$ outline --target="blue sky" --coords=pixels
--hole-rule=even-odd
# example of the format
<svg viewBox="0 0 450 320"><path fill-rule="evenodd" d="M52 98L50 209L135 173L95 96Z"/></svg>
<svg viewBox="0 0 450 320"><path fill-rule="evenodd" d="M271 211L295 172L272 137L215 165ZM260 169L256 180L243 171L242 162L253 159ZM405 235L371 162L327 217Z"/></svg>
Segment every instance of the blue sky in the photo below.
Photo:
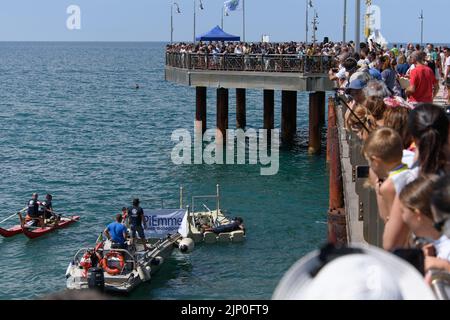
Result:
<svg viewBox="0 0 450 320"><path fill-rule="evenodd" d="M170 0L1 0L0 5L0 41L168 41L170 37ZM373 3L381 7L382 33L389 42L420 42L420 22L418 18L421 9L424 9L425 21L424 42L449 43L450 39L446 25L450 8L450 0L373 0ZM259 41L262 34L269 34L272 41L296 40L305 40L305 0L246 0L247 41ZM313 0L319 16L318 40L326 36L333 40L342 40L343 0ZM174 17L174 37L176 41L191 40L193 32L193 0L177 0L183 13ZM205 9L197 13L197 33L202 33L220 23L223 0L203 0ZM69 30L65 27L68 16L66 8L73 3L81 8L81 30ZM225 30L230 33L242 35L242 12L236 12L225 18ZM353 39L355 22L354 4L356 0L348 0L348 39ZM365 8L363 0L361 8Z"/></svg>

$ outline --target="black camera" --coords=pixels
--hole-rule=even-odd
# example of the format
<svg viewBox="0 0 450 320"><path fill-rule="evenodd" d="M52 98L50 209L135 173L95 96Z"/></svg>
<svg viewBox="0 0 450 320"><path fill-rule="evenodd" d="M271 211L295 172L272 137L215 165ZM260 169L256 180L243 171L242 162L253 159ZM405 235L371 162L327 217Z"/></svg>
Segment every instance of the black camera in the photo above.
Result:
<svg viewBox="0 0 450 320"><path fill-rule="evenodd" d="M357 169L357 178L360 179L364 179L369 177L370 166L358 166Z"/></svg>

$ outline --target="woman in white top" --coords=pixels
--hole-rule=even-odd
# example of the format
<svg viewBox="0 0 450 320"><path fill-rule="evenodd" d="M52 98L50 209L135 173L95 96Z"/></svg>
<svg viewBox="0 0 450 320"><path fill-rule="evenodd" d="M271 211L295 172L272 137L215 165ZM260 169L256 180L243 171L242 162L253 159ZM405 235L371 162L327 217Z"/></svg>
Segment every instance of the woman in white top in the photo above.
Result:
<svg viewBox="0 0 450 320"><path fill-rule="evenodd" d="M407 242L409 230L402 218L402 210L401 203L398 196L405 186L412 182L421 175L431 175L436 174L443 175L447 162L445 150L448 142L449 125L445 112L442 108L431 104L423 104L411 112L409 119L409 128L417 148L416 156L418 161L413 168L398 175L395 182L397 194L393 204L389 220L386 224L383 237L383 247L389 251L394 250L399 247L403 247Z"/></svg>

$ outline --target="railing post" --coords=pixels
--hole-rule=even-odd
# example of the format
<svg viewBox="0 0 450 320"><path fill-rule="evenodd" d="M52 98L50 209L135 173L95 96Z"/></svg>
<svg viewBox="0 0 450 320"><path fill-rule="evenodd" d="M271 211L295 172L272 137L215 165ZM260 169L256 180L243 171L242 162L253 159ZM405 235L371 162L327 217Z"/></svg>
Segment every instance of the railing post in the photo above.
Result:
<svg viewBox="0 0 450 320"><path fill-rule="evenodd" d="M191 53L187 53L186 55L186 59L187 69L192 69L191 66Z"/></svg>
<svg viewBox="0 0 450 320"><path fill-rule="evenodd" d="M330 99L329 103L330 110L334 109L329 116L330 120L328 136L329 142L330 163L329 182L329 206L330 208L328 214L328 240L333 243L342 245L347 243L346 216L344 206L343 184L341 163L340 158L340 150L339 131L337 126L336 117L335 102Z"/></svg>
<svg viewBox="0 0 450 320"><path fill-rule="evenodd" d="M217 205L217 215L219 214L220 208L220 185L218 184L216 185L216 189Z"/></svg>
<svg viewBox="0 0 450 320"><path fill-rule="evenodd" d="M331 209L336 209L344 207L343 184L341 167L340 156L340 146L338 129L336 126L330 129L331 137L331 144L330 175L330 201L329 205Z"/></svg>
<svg viewBox="0 0 450 320"><path fill-rule="evenodd" d="M180 209L183 209L183 188L184 187L180 186Z"/></svg>

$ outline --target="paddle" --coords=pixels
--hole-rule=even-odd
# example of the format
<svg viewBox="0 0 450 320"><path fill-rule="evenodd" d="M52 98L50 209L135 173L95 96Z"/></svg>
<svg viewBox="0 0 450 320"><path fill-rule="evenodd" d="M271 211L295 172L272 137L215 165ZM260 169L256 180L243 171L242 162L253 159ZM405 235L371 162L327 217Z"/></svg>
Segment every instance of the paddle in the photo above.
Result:
<svg viewBox="0 0 450 320"><path fill-rule="evenodd" d="M1 221L0 220L0 224L1 224L11 219L17 215L17 213L14 213L14 214L8 217ZM23 209L18 212L21 213L25 211L26 209L27 211L27 207Z"/></svg>
<svg viewBox="0 0 450 320"><path fill-rule="evenodd" d="M75 220L73 218L59 213L54 211L50 212L55 216L60 216L62 218L66 218L71 220Z"/></svg>

